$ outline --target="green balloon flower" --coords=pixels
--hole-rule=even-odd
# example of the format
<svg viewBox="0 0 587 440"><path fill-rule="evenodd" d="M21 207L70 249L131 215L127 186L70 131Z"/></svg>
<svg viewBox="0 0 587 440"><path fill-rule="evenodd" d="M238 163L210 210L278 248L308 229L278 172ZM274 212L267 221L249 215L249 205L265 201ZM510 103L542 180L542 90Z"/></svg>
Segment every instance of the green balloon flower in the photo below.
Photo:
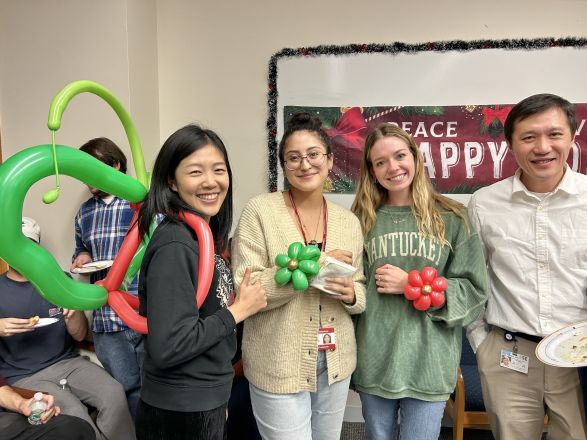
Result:
<svg viewBox="0 0 587 440"><path fill-rule="evenodd" d="M319 272L320 268L317 262L320 256L321 252L319 248L313 245L304 246L301 242L294 242L289 245L288 250L288 254L278 254L275 259L275 263L281 268L275 274L274 279L278 285L284 285L291 281L295 290L299 291L306 290L309 286L308 276L316 275Z"/></svg>

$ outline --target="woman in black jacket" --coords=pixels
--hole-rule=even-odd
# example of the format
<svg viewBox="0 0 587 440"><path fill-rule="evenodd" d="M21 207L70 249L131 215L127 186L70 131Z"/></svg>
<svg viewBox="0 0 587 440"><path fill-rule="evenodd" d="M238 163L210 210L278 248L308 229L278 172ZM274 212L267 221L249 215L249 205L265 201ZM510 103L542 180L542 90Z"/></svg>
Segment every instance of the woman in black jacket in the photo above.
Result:
<svg viewBox="0 0 587 440"><path fill-rule="evenodd" d="M139 231L146 233L155 216L162 213L165 217L153 234L142 261L139 283L140 314L147 317L149 333L146 337L146 353L141 397L136 422L138 439L223 439L226 413L233 375L231 361L236 349L236 324L266 306L265 292L259 284L244 283L235 299L230 271L220 255L225 250L232 221L232 202L231 171L225 146L214 132L190 124L173 133L164 144L155 162L149 194L139 214ZM178 215L183 211L195 213L208 222L214 238L215 249L214 274L208 294L200 309L197 308L195 294L198 284L199 251L197 236L190 226L180 220Z"/></svg>

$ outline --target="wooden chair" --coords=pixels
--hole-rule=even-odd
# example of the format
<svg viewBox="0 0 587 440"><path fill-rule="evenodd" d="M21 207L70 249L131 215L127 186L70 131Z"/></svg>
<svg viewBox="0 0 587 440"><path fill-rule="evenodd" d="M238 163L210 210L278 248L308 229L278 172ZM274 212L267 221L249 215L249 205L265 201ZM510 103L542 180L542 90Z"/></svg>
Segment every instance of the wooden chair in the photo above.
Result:
<svg viewBox="0 0 587 440"><path fill-rule="evenodd" d="M461 356L460 367L457 373L457 382L455 390L447 402L446 408L446 412L453 421L453 440L463 440L463 434L464 428L483 429L490 429L488 417L485 411L479 373L477 367L476 357L463 331L462 353Z"/></svg>

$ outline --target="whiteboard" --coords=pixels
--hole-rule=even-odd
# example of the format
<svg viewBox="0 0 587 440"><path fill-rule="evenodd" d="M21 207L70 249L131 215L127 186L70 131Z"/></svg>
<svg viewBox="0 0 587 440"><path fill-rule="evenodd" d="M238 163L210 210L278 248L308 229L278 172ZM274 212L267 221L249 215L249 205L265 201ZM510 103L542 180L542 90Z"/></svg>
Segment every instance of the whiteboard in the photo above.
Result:
<svg viewBox="0 0 587 440"><path fill-rule="evenodd" d="M393 54L385 53L361 53L346 55L295 56L280 58L277 62L277 143L284 131L283 110L285 106L416 106L515 103L530 95L538 93L551 93L559 95L573 102L587 102L587 89L583 85L584 74L587 63L587 49L582 46L571 47L553 47L531 50L495 49L402 52ZM348 194L327 194L328 198L347 207L351 205L354 195ZM280 190L283 185L283 173L278 169L278 183ZM452 195L466 204L469 195Z"/></svg>

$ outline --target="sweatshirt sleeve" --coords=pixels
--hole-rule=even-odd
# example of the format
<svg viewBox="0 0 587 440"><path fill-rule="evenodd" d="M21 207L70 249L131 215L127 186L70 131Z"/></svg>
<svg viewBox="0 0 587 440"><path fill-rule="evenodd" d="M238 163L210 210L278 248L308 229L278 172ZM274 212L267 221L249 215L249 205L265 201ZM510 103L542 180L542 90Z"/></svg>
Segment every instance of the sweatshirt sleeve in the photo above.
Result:
<svg viewBox="0 0 587 440"><path fill-rule="evenodd" d="M460 224L458 231L457 238L452 245L453 247L445 269L441 275L446 278L448 286L445 292L446 301L444 306L428 313L432 320L443 322L447 327L466 326L478 318L483 311L488 294L486 265L480 241L473 226L468 232L460 219Z"/></svg>
<svg viewBox="0 0 587 440"><path fill-rule="evenodd" d="M168 242L155 251L145 275L147 288L147 319L149 331L146 341L151 358L158 368L169 368L187 361L203 353L233 332L236 327L235 321L228 309L221 309L209 316L203 318L199 315L195 295L198 281L197 277L198 253L183 242Z"/></svg>
<svg viewBox="0 0 587 440"><path fill-rule="evenodd" d="M467 337L475 354L478 348L489 333L489 325L485 319L485 305L478 318L467 326ZM476 197L474 193L468 205L468 213L471 222L479 233L481 225L477 210ZM479 236L480 237L485 257L487 256L487 252L485 246L481 233Z"/></svg>
<svg viewBox="0 0 587 440"><path fill-rule="evenodd" d="M299 294L292 287L289 283L284 286L278 285L274 280L274 276L279 268L274 261L270 261L270 256L267 243L262 216L263 209L257 205L256 200L252 199L248 202L241 215L233 240L232 257L235 287L240 287L246 269L251 268L251 283L259 281L265 290L267 297L267 307L263 311L270 310L282 306Z"/></svg>
<svg viewBox="0 0 587 440"><path fill-rule="evenodd" d="M366 290L365 265L363 260L364 256L364 241L361 226L356 216L348 212L349 218L344 222L346 225L346 235L349 241L352 245L353 259L352 265L357 269L353 276L353 280L355 293L355 301L352 305L344 304L344 305L350 315L362 313L366 307Z"/></svg>

